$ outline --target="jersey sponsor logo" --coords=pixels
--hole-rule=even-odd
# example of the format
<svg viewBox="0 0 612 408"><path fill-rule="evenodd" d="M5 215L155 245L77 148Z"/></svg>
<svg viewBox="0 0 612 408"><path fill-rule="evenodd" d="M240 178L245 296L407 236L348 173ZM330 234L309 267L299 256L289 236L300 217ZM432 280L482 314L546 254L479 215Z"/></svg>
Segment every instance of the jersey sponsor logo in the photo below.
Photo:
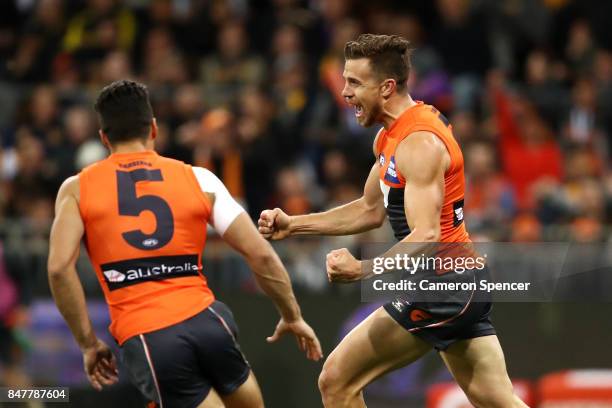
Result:
<svg viewBox="0 0 612 408"><path fill-rule="evenodd" d="M105 276L109 282L123 282L125 279L125 274L113 269L104 271Z"/></svg>
<svg viewBox="0 0 612 408"><path fill-rule="evenodd" d="M388 167L387 168L384 179L387 181L394 183L400 183L397 172L396 167L394 156L391 156Z"/></svg>
<svg viewBox="0 0 612 408"><path fill-rule="evenodd" d="M460 225L463 222L464 218L464 213L463 209L464 205L464 200L462 199L453 203L453 226L456 227Z"/></svg>
<svg viewBox="0 0 612 408"><path fill-rule="evenodd" d="M145 282L156 281L189 276L198 276L199 272L198 259L197 253L190 255L183 255L155 257L132 259L104 264L100 265L109 290L114 290L133 285Z"/></svg>
<svg viewBox="0 0 612 408"><path fill-rule="evenodd" d="M385 164L385 158L384 153L381 153L379 156L379 163L382 168Z"/></svg>

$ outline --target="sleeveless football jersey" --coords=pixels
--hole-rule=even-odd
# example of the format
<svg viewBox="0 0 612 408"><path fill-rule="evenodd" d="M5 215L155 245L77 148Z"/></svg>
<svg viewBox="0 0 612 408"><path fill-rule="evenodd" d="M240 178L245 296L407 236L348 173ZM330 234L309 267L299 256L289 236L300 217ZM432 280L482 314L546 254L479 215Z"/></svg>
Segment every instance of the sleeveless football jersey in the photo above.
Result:
<svg viewBox="0 0 612 408"><path fill-rule="evenodd" d="M427 131L437 136L445 145L450 157L450 165L444 176L444 195L440 221L441 233L440 241L445 243L460 242L470 242L463 220L464 192L465 192L464 161L460 148L454 137L448 120L435 107L417 101L417 104L404 111L392 124L388 129L382 129L377 139L375 149L379 164L379 176L380 186L384 196L385 208L396 238L400 241L409 234L410 230L406 217L404 205L404 190L406 182L404 177L396 166L396 150L399 143L414 132Z"/></svg>
<svg viewBox="0 0 612 408"><path fill-rule="evenodd" d="M80 188L79 206L85 229L85 244L110 310L111 322L110 331L120 345L132 336L164 328L192 317L210 305L215 299L202 273L202 255L206 241L207 222L211 215L211 203L199 186L191 166L159 155L152 151L134 153L113 154L106 159L86 168L79 174Z"/></svg>

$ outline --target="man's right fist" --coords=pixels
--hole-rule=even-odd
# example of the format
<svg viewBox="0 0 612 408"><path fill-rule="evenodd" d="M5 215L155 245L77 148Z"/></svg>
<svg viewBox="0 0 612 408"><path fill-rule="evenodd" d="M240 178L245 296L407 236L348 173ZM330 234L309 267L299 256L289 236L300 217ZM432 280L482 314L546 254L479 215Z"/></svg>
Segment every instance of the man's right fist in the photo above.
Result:
<svg viewBox="0 0 612 408"><path fill-rule="evenodd" d="M290 233L289 228L290 220L290 216L288 215L279 208L276 208L272 210L263 210L258 221L258 230L266 239L277 240L286 238Z"/></svg>

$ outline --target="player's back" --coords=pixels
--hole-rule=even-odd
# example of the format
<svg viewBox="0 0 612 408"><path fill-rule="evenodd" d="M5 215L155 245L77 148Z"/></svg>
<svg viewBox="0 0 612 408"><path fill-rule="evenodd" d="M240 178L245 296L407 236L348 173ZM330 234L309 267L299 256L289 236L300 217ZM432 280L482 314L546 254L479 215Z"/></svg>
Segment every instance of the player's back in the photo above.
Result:
<svg viewBox="0 0 612 408"><path fill-rule="evenodd" d="M85 169L79 174L80 190L79 206L85 229L85 244L110 309L111 321L110 331L120 344L132 336L166 327L184 320L198 313L215 300L202 273L202 253L205 245L207 223L211 213L211 204L200 188L191 167L181 162L160 156L151 150L135 153L115 154Z"/></svg>

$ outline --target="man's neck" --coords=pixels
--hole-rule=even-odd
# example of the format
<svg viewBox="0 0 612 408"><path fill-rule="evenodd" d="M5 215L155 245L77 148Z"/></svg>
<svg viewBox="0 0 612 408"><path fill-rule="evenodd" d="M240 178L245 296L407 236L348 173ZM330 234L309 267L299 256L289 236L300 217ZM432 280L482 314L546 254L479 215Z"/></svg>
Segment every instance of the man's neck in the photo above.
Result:
<svg viewBox="0 0 612 408"><path fill-rule="evenodd" d="M385 129L389 129L395 120L404 112L416 104L409 94L404 94L400 95L398 94L391 97L383 107L382 117L379 121Z"/></svg>
<svg viewBox="0 0 612 408"><path fill-rule="evenodd" d="M114 146L110 149L112 154L123 154L136 153L148 151L153 149L145 142L138 140L134 141L119 143Z"/></svg>

